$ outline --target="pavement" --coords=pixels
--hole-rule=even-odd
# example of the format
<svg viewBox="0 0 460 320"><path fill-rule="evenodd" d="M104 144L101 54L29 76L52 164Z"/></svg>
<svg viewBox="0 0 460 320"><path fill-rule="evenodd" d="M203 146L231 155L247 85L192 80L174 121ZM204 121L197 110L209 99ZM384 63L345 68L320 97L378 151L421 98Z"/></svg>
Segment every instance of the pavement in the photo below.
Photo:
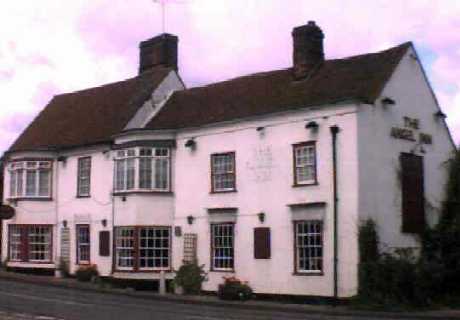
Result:
<svg viewBox="0 0 460 320"><path fill-rule="evenodd" d="M305 305L260 301L248 301L244 302L222 301L213 296L160 295L152 292L138 292L131 290L115 289L104 287L89 283L82 283L72 279L61 279L50 277L26 275L0 271L0 319L18 320L23 319L62 319L66 320L81 319L113 320L118 319L169 319L204 320L249 319L253 320L272 319L388 319L460 319L460 310L437 310L421 312L403 312L399 313L358 311L344 306L333 307L329 306Z"/></svg>

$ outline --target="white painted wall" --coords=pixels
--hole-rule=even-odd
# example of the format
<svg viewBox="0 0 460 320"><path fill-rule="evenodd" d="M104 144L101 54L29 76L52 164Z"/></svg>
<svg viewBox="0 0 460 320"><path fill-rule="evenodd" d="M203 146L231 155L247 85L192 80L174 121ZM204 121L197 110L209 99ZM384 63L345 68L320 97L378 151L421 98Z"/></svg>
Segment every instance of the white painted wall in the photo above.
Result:
<svg viewBox="0 0 460 320"><path fill-rule="evenodd" d="M341 129L338 142L339 167L338 177L341 200L339 204L340 224L339 232L340 256L340 296L349 296L356 292L356 264L357 252L356 229L358 193L356 122L355 106L345 105L310 111L301 111L249 121L198 130L192 130L178 134L175 167L176 178L174 182L176 199L175 224L181 226L184 232L198 233L198 256L200 264L205 264L207 271L210 265L210 224L206 208L225 207L238 207L235 230L235 273L209 272L209 280L203 287L207 290L217 290L217 285L223 282L222 277L233 275L249 283L257 293L286 294L329 296L333 295L333 255L332 150L330 125L338 125ZM286 205L294 203L323 201L327 203L324 221L324 276L294 276L293 223L291 209ZM311 140L317 141L318 176L319 184L314 186L293 187L293 163L292 144ZM210 194L210 154L227 151L236 151L236 193ZM268 260L255 260L253 250L253 227L271 227L272 257ZM182 258L182 238L174 237L174 267L179 268ZM313 134L304 128L310 118L315 118L320 126L319 133ZM194 136L198 146L194 152L183 146L185 141ZM266 212L266 222L260 223L257 216L259 212ZM196 218L192 226L188 225L186 219L189 214ZM257 126L266 126L263 135L256 131ZM341 116L336 115L345 112L349 114Z"/></svg>
<svg viewBox="0 0 460 320"><path fill-rule="evenodd" d="M60 255L60 232L65 219L70 229L71 243L71 258L70 271L74 272L77 268L76 261L76 246L75 234L76 224L90 224L91 248L91 262L98 264L99 271L105 276L111 273L111 257L99 257L98 231L110 229L112 218L112 208L111 187L113 183L113 166L108 147L99 147L90 149L78 149L62 154L68 158L65 162L53 161L53 178L52 201L34 201L20 200L15 207L16 213L13 219L4 221L4 230L8 230L7 224L54 224L53 235L53 257L56 264ZM77 170L78 158L91 156L91 198L77 198ZM2 256L3 261L7 258L7 232L4 232ZM5 188L9 191L9 176L6 171ZM108 225L105 229L101 223L102 219L108 219ZM4 198L9 198L7 192ZM27 156L34 156L33 152Z"/></svg>
<svg viewBox="0 0 460 320"><path fill-rule="evenodd" d="M432 225L437 221L441 204L444 194L444 186L446 182L446 170L445 161L449 159L454 148L447 127L442 119L437 119L434 115L439 109L427 83L420 64L415 58L415 51L411 48L402 59L382 93L381 97L389 97L395 100L396 104L392 106L383 106L379 101L374 105L362 105L358 116L359 158L359 211L361 220L371 216L377 223L383 250L391 250L395 248L408 247L418 248L420 244L416 236L401 233L401 189L398 176L400 166L399 161L400 152L410 152L415 146L416 142L397 139L390 136L391 127L403 127L403 116L420 119L420 130L415 130L417 138L419 132L431 134L433 138L433 145L423 145L426 153L421 153L417 147L415 153L424 157L425 191L426 200L432 205L426 205L426 219Z"/></svg>

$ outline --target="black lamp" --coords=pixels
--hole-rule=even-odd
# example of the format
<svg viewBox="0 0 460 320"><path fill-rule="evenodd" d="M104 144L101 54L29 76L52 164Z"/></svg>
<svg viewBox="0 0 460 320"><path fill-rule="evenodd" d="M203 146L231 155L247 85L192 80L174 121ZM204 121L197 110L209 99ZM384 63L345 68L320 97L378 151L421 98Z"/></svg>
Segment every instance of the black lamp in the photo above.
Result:
<svg viewBox="0 0 460 320"><path fill-rule="evenodd" d="M305 126L305 128L311 130L313 132L317 132L319 128L319 124L315 121L312 121L308 122Z"/></svg>
<svg viewBox="0 0 460 320"><path fill-rule="evenodd" d="M195 218L191 215L190 215L188 216L187 217L187 221L189 225L192 225Z"/></svg>
<svg viewBox="0 0 460 320"><path fill-rule="evenodd" d="M265 220L265 214L264 212L260 212L259 214L258 212L258 218L261 223L263 223Z"/></svg>
<svg viewBox="0 0 460 320"><path fill-rule="evenodd" d="M392 99L388 97L386 97L381 100L381 101L383 105L395 105L395 100Z"/></svg>
<svg viewBox="0 0 460 320"><path fill-rule="evenodd" d="M193 139L188 139L185 144L185 148L186 147L193 149L196 147L196 141Z"/></svg>

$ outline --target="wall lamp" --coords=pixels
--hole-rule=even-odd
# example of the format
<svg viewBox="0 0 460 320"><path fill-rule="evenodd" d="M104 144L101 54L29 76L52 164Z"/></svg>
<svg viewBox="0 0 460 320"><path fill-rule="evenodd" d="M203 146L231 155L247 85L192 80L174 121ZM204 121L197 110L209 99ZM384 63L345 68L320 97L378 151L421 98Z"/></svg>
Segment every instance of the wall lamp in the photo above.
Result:
<svg viewBox="0 0 460 320"><path fill-rule="evenodd" d="M388 97L386 97L382 99L381 102L384 106L395 105L395 100L392 99Z"/></svg>
<svg viewBox="0 0 460 320"><path fill-rule="evenodd" d="M443 119L447 118L447 115L441 111L440 110L435 113L434 114L435 118L439 119Z"/></svg>
<svg viewBox="0 0 460 320"><path fill-rule="evenodd" d="M315 121L312 121L308 122L305 126L306 129L311 130L311 132L317 132L319 128L319 124Z"/></svg>
<svg viewBox="0 0 460 320"><path fill-rule="evenodd" d="M67 220L63 220L62 223L63 227L66 228L68 224L68 221Z"/></svg>
<svg viewBox="0 0 460 320"><path fill-rule="evenodd" d="M262 224L265 220L265 213L263 212L261 212L257 214L259 220Z"/></svg>
<svg viewBox="0 0 460 320"><path fill-rule="evenodd" d="M67 157L65 156L58 156L57 159L57 161L62 163L65 168L67 161Z"/></svg>
<svg viewBox="0 0 460 320"><path fill-rule="evenodd" d="M102 219L101 222L102 226L105 227L107 226L107 219Z"/></svg>
<svg viewBox="0 0 460 320"><path fill-rule="evenodd" d="M188 139L185 143L185 147L193 149L196 147L196 141L193 139Z"/></svg>
<svg viewBox="0 0 460 320"><path fill-rule="evenodd" d="M192 225L195 219L195 217L191 215L187 216L187 221L189 225Z"/></svg>

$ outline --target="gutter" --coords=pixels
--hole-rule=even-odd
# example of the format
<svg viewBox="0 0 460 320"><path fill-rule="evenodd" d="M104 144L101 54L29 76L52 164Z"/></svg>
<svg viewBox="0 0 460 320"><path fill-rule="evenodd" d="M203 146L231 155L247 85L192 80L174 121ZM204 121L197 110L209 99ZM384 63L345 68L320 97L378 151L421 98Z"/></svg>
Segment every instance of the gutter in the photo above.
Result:
<svg viewBox="0 0 460 320"><path fill-rule="evenodd" d="M338 203L337 176L337 136L340 130L338 126L335 125L330 127L330 130L332 138L332 150L333 166L332 170L333 176L333 293L334 301L338 302Z"/></svg>

